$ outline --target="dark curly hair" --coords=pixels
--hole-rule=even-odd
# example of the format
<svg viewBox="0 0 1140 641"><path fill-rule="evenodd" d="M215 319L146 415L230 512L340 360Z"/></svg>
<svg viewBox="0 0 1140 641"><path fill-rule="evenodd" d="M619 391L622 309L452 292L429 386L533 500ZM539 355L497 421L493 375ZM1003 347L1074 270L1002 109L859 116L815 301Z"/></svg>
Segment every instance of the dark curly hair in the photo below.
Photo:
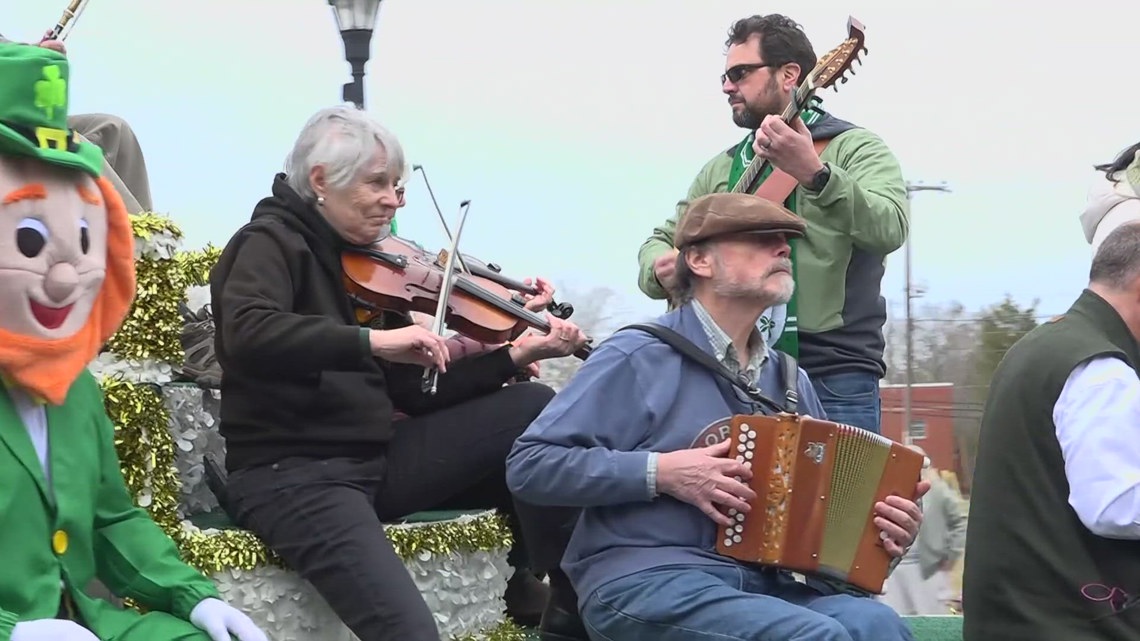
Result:
<svg viewBox="0 0 1140 641"><path fill-rule="evenodd" d="M1111 174L1124 169L1130 165L1140 148L1140 143L1136 143L1123 151L1118 155L1114 161L1093 166L1095 170L1101 171L1110 176Z"/></svg>
<svg viewBox="0 0 1140 641"><path fill-rule="evenodd" d="M799 24L787 17L779 14L756 15L738 20L730 27L725 45L727 47L746 43L751 36L760 35L760 54L764 62L778 67L794 61L800 68L800 81L817 65L817 57L806 35Z"/></svg>

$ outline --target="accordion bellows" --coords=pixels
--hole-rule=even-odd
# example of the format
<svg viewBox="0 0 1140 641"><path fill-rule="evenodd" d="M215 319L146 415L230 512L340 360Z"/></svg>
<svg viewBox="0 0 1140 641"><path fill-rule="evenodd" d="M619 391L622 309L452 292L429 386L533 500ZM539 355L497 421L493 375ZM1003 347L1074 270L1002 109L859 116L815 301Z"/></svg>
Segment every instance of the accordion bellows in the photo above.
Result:
<svg viewBox="0 0 1140 641"><path fill-rule="evenodd" d="M925 457L911 449L882 436L855 427L809 417L783 414L775 416L739 415L725 419L732 444L729 455L751 467L753 476L749 484L757 496L747 514L728 510L735 523L727 528L718 525L717 552L740 561L778 567L795 572L838 580L875 594L881 594L891 561L874 520L874 504L893 494L913 500Z"/></svg>

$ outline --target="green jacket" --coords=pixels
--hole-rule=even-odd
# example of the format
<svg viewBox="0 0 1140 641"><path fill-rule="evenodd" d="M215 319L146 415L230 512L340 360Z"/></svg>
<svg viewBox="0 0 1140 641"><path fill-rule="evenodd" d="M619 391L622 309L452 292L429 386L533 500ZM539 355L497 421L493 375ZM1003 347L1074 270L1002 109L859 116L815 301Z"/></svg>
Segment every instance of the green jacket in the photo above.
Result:
<svg viewBox="0 0 1140 641"><path fill-rule="evenodd" d="M800 363L809 374L820 375L834 370L859 369L885 374L882 328L886 320L886 305L879 289L887 255L902 246L908 235L907 194L899 163L883 141L873 133L827 115L809 128L817 139L835 136L820 157L833 172L826 187L818 194L797 187L798 214L806 220L806 238L797 242L797 278ZM684 199L678 202L674 216L656 228L639 250L639 288L652 299L667 299L667 294L652 271L655 260L672 249L676 223L691 201L708 193L725 192L736 144L708 161L697 175Z"/></svg>
<svg viewBox="0 0 1140 641"><path fill-rule="evenodd" d="M1073 369L1096 356L1114 356L1140 372L1140 349L1123 319L1105 300L1086 289L1064 316L1035 328L1008 350L994 374L981 422L967 530L963 583L964 641L1134 641L1140 637L1140 604L1125 605L1140 594L1140 541L1100 537L1089 530L1069 504L1070 488L1052 411ZM1138 426L1121 424L1114 429L1135 431Z"/></svg>
<svg viewBox="0 0 1140 641"><path fill-rule="evenodd" d="M30 437L5 388L0 386L0 597L0 641L8 641L16 622L56 617L61 601L62 580L87 626L100 639L114 638L141 617L137 611L116 608L112 603L86 596L83 589L97 577L117 596L132 598L148 609L167 612L185 620L201 599L219 596L212 581L183 562L174 543L142 508L135 507L124 481L114 443L114 428L105 412L101 390L93 376L86 371L74 382L62 407L46 406L52 486L48 486Z"/></svg>

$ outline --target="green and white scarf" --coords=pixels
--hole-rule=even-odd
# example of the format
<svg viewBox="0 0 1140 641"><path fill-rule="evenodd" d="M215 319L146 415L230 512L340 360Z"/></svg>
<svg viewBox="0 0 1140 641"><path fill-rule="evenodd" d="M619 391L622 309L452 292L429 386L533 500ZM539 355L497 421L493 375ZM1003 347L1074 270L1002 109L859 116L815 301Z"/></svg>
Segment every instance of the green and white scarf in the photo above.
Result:
<svg viewBox="0 0 1140 641"><path fill-rule="evenodd" d="M767 309L759 320L757 326L768 345L797 358L799 354L797 303L799 292L797 286L788 304ZM753 161L755 154L752 147L755 133L751 131L738 146L733 159L728 179L729 190L735 186L746 168ZM790 239L793 280L798 282L797 247L799 239ZM802 112L801 119L809 126L817 121L822 117L819 111L809 108ZM796 213L796 192L794 189L783 204L786 208ZM763 183L773 171L770 164L762 173L758 185Z"/></svg>

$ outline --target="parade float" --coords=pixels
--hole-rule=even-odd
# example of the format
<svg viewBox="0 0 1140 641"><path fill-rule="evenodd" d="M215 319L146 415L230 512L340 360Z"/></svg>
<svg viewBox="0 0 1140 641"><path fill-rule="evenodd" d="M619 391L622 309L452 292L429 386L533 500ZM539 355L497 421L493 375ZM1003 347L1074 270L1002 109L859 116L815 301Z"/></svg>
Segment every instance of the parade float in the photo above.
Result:
<svg viewBox="0 0 1140 641"><path fill-rule="evenodd" d="M307 581L288 570L253 534L231 525L206 483L206 459L224 459L224 442L217 428L221 391L176 379L183 360L181 304L196 313L208 304L207 276L219 252L214 246L188 252L181 247L181 231L171 219L150 212L133 217L138 285L135 302L127 321L89 368L101 380L108 412L116 424L116 441L124 476L139 506L147 510L177 543L185 560L211 577L228 603L247 613L275 641L358 641ZM515 641L536 637L505 618L503 596L511 570L505 558L513 540L504 519L492 511L461 513L423 513L388 525L376 535L390 538L433 612L443 640ZM908 617L917 641L961 641L960 616Z"/></svg>

